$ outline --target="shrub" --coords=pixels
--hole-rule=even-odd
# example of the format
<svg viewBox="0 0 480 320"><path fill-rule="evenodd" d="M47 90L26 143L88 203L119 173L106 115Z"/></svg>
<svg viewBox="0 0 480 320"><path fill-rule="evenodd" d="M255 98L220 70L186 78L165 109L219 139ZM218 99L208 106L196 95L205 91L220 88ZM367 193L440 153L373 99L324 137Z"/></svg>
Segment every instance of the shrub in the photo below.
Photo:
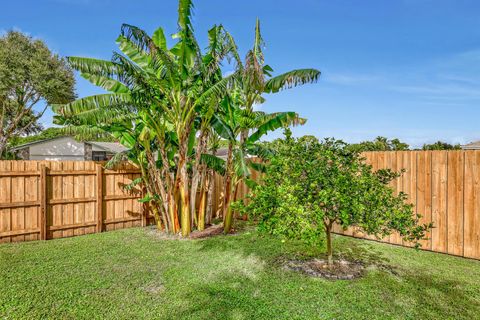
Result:
<svg viewBox="0 0 480 320"><path fill-rule="evenodd" d="M345 228L356 227L368 234L383 238L396 230L406 240L418 245L418 241L425 236L425 232L432 225L419 225L419 216L414 214L412 205L405 202L407 196L403 193L396 195L392 189L388 187L388 183L400 175L390 170L381 170L373 172L371 166L367 165L359 153L352 150L344 142L333 139L327 139L321 142L311 136L294 139L287 129L286 138L272 143L275 153L267 166L264 178L252 191L247 204L238 203L236 208L259 220L258 228L262 231L292 239L301 239L311 243L326 238L328 259L331 265L333 253L331 232L335 223Z"/></svg>

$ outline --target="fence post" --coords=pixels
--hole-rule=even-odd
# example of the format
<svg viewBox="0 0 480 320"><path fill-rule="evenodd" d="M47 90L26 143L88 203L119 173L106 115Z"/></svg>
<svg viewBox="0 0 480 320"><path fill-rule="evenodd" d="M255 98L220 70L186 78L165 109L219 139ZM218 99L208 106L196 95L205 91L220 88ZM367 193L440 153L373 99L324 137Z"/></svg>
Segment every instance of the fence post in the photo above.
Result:
<svg viewBox="0 0 480 320"><path fill-rule="evenodd" d="M97 220L96 231L98 232L102 232L103 226L103 169L101 164L96 164L96 206Z"/></svg>
<svg viewBox="0 0 480 320"><path fill-rule="evenodd" d="M40 169L40 180L39 178L40 185L40 240L47 240L47 211L48 213L47 202L48 193L47 186L47 168L45 164L41 164Z"/></svg>
<svg viewBox="0 0 480 320"><path fill-rule="evenodd" d="M142 202L141 204L140 202L141 210L142 227L146 227L148 224L148 216L149 212L148 207L148 202ZM146 197L145 196L147 193L146 189L144 186L142 189L142 197Z"/></svg>

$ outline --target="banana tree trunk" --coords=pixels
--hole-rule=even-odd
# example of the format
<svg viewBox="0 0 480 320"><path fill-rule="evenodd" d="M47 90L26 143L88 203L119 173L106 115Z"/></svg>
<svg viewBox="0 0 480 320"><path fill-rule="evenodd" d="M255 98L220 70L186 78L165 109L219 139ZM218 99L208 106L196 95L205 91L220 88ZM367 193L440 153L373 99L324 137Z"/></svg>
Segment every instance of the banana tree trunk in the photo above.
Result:
<svg viewBox="0 0 480 320"><path fill-rule="evenodd" d="M163 221L163 225L167 231L172 232L172 224L167 213L168 211L168 205L169 203L167 191L165 188L164 181L159 171L156 166L155 160L152 153L147 151L146 155L148 166L148 175L152 181L152 194L159 195L161 199L162 205L160 212L161 218Z"/></svg>
<svg viewBox="0 0 480 320"><path fill-rule="evenodd" d="M231 228L233 219L232 210L230 205L231 201L232 188L233 170L233 144L230 142L227 155L227 162L225 175L224 194L223 220L224 222L224 233L229 233Z"/></svg>
<svg viewBox="0 0 480 320"><path fill-rule="evenodd" d="M142 162L140 165L143 181L145 185L145 188L150 195L160 194L162 198L166 195L161 193L161 189L158 184L157 180L159 180L158 173L155 168L151 168L151 160L152 156L150 152L147 152L145 157L147 161L146 164ZM170 224L166 215L167 210L167 206L164 199L160 203L156 200L151 200L151 206L154 216L155 221L157 228L161 230L165 228L168 232Z"/></svg>
<svg viewBox="0 0 480 320"><path fill-rule="evenodd" d="M207 196L206 213L206 221L207 225L212 223L213 213L213 199L215 183L215 179L214 172L211 168L207 170L206 183Z"/></svg>
<svg viewBox="0 0 480 320"><path fill-rule="evenodd" d="M205 216L206 210L206 204L207 192L206 188L202 188L201 196L200 201L199 207L198 222L198 230L202 231L203 230L205 229L205 224L206 214Z"/></svg>
<svg viewBox="0 0 480 320"><path fill-rule="evenodd" d="M227 203L229 202L231 191L231 187L233 172L233 146L230 142L228 149L227 157L226 168L224 179L224 189L223 210L223 215L224 221L227 211Z"/></svg>
<svg viewBox="0 0 480 320"><path fill-rule="evenodd" d="M179 139L178 146L178 155L177 168L174 185L175 195L178 195L180 204L178 202L175 196L175 204L180 216L180 225L182 236L186 237L191 233L192 223L190 208L191 203L190 200L189 177L187 169L188 155L188 142L193 123L193 119L190 120L176 132Z"/></svg>
<svg viewBox="0 0 480 320"><path fill-rule="evenodd" d="M227 207L227 208L224 225L224 233L227 234L231 231L233 223L234 217L234 213L231 206L232 201L232 197L230 196L228 200ZM235 190L234 190L233 194L233 198L235 201L237 195L238 187L239 184L236 180L232 185ZM232 194L231 192L230 195Z"/></svg>
<svg viewBox="0 0 480 320"><path fill-rule="evenodd" d="M179 188L181 205L180 211L181 221L181 226L182 236L187 236L190 234L191 230L190 204L188 184L188 177L186 165L186 161L182 166L180 173L181 177L179 184Z"/></svg>
<svg viewBox="0 0 480 320"><path fill-rule="evenodd" d="M198 144L196 149L195 162L192 169L193 173L192 174L192 183L190 191L191 207L190 206L191 214L191 219L196 222L198 227L199 222L197 218L196 205L196 200L199 182L202 181L202 173L204 170L204 165L200 163L201 155L206 152L207 146L208 136L208 132L205 127L201 132L199 137Z"/></svg>

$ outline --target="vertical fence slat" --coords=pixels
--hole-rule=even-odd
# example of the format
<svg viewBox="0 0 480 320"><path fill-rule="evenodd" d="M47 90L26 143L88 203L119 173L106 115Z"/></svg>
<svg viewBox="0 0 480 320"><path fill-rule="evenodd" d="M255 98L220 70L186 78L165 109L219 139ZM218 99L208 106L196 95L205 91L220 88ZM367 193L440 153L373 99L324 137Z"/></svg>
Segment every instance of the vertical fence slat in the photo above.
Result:
<svg viewBox="0 0 480 320"><path fill-rule="evenodd" d="M480 258L480 179L480 153L475 153L467 152L465 155L465 169L464 192L464 238L463 249L464 247L463 256L471 258Z"/></svg>
<svg viewBox="0 0 480 320"><path fill-rule="evenodd" d="M447 195L448 199L447 210L447 253L455 255L463 255L463 209L464 201L463 197L464 169L464 152L453 152L448 152L448 174Z"/></svg>
<svg viewBox="0 0 480 320"><path fill-rule="evenodd" d="M47 168L44 163L40 167L40 176L39 180L40 186L40 240L47 240L47 215L48 209L47 207L48 193Z"/></svg>
<svg viewBox="0 0 480 320"><path fill-rule="evenodd" d="M98 232L102 232L103 226L103 169L101 164L96 164L96 231Z"/></svg>
<svg viewBox="0 0 480 320"><path fill-rule="evenodd" d="M432 231L432 250L445 253L447 250L447 236L446 232L447 228L447 153L444 151L434 151L432 154L432 221L434 225L434 229Z"/></svg>

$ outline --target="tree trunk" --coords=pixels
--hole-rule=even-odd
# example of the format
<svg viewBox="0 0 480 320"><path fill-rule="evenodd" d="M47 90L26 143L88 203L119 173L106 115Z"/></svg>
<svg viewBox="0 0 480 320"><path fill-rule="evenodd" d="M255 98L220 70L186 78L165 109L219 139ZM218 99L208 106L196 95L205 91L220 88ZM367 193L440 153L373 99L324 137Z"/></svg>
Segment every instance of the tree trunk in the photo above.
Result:
<svg viewBox="0 0 480 320"><path fill-rule="evenodd" d="M178 132L177 134L179 138L178 159L178 163L177 172L174 185L177 193L179 193L180 201L180 208L178 208L178 203L175 198L175 203L177 207L177 210L180 209L180 221L182 236L186 237L190 234L192 226L192 219L191 219L189 177L187 169L188 157L188 142L191 130L192 123L188 122L185 127L188 128L183 132Z"/></svg>
<svg viewBox="0 0 480 320"><path fill-rule="evenodd" d="M206 222L207 224L211 224L213 216L213 199L215 183L215 178L214 173L212 169L208 169L207 174L207 179L206 177L207 182L206 184L207 194L206 215Z"/></svg>
<svg viewBox="0 0 480 320"><path fill-rule="evenodd" d="M231 196L233 168L232 169L233 161L233 146L231 142L228 149L226 169L224 183L224 192L223 211L223 215L224 229L225 233L230 232L231 222L231 217L230 200Z"/></svg>
<svg viewBox="0 0 480 320"><path fill-rule="evenodd" d="M206 204L207 192L205 188L202 188L201 196L200 201L199 207L198 222L198 230L202 231L203 230L205 229L205 220L206 216L205 214L206 208Z"/></svg>
<svg viewBox="0 0 480 320"><path fill-rule="evenodd" d="M181 173L182 177L179 184L180 193L181 207L180 216L181 214L181 224L182 236L186 237L190 234L191 230L190 207L187 171L185 163L184 168L181 169Z"/></svg>
<svg viewBox="0 0 480 320"><path fill-rule="evenodd" d="M327 249L328 265L331 266L333 265L333 256L332 237L332 229L333 223L331 222L325 224L326 237L327 243Z"/></svg>
<svg viewBox="0 0 480 320"><path fill-rule="evenodd" d="M204 176L204 165L200 163L201 159L201 155L207 151L208 133L207 129L205 127L201 132L198 140L198 144L196 149L195 160L192 170L192 180L190 193L191 209L190 207L191 212L191 216L192 220L197 220L196 207L196 199L198 186L200 182L204 182L202 175ZM203 186L201 184L200 189L203 189ZM199 221L196 221L198 226Z"/></svg>
<svg viewBox="0 0 480 320"><path fill-rule="evenodd" d="M224 220L224 233L227 234L230 232L232 226L233 218L232 209L229 204L227 209Z"/></svg>
<svg viewBox="0 0 480 320"><path fill-rule="evenodd" d="M6 144L7 146L6 139L4 137L0 137L0 159L3 159L3 157L6 151Z"/></svg>
<svg viewBox="0 0 480 320"><path fill-rule="evenodd" d="M231 206L232 198L230 194L227 204L227 209L226 216L224 220L224 233L227 234L229 233L232 227L233 222L234 218L234 214L232 209ZM236 198L238 189L238 183L236 180L234 184L233 183L233 188L235 189L233 193L233 199L235 202Z"/></svg>

